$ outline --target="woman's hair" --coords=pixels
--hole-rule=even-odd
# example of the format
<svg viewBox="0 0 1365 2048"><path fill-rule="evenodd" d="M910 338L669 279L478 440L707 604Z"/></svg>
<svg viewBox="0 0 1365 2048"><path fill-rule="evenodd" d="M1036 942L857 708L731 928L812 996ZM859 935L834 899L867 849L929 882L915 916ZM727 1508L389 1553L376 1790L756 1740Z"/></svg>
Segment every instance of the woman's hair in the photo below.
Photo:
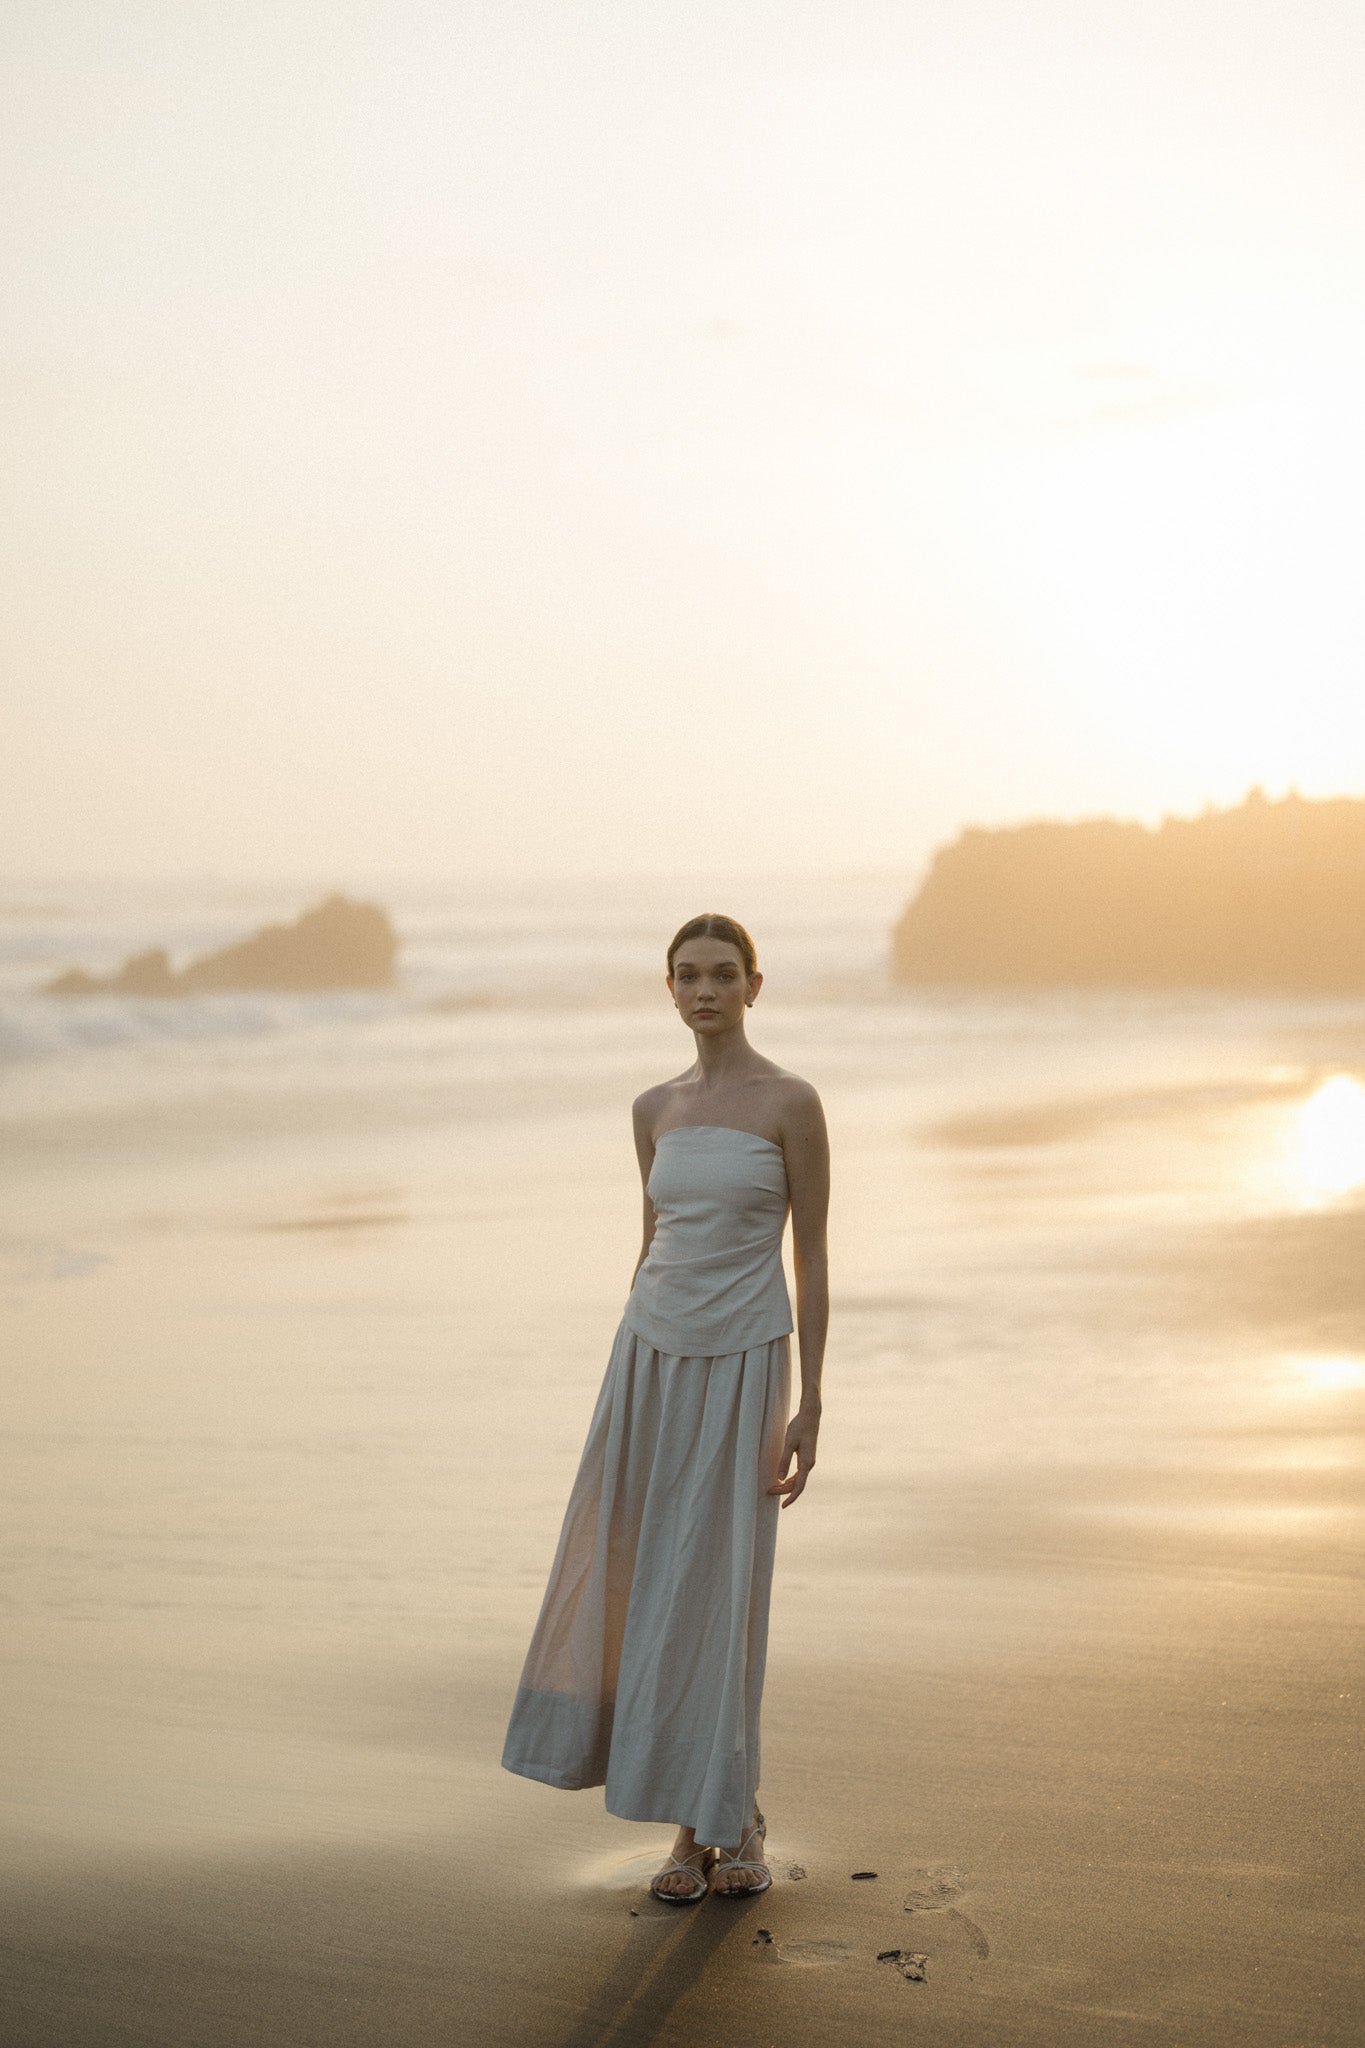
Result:
<svg viewBox="0 0 1365 2048"><path fill-rule="evenodd" d="M704 937L714 938L730 944L741 954L746 975L753 975L757 970L756 954L753 940L745 928L731 917L716 913L706 913L690 919L676 933L667 950L668 975L673 976L675 955L680 946L693 938Z"/></svg>

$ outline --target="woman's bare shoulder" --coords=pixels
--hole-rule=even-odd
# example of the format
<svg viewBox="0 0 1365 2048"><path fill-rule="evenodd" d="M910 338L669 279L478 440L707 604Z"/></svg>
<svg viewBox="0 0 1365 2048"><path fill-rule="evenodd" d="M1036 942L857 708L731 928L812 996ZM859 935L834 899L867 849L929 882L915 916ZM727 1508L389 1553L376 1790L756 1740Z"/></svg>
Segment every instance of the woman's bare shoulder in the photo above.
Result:
<svg viewBox="0 0 1365 2048"><path fill-rule="evenodd" d="M632 1119L636 1129L652 1133L666 1108L672 1100L679 1086L687 1077L685 1073L653 1085L636 1097L632 1105Z"/></svg>
<svg viewBox="0 0 1365 2048"><path fill-rule="evenodd" d="M815 1086L803 1077L784 1069L778 1069L769 1081L771 1106L786 1138L812 1134L824 1130L824 1113L821 1098Z"/></svg>
<svg viewBox="0 0 1365 2048"><path fill-rule="evenodd" d="M814 1085L803 1077L772 1062L772 1073L765 1078L774 1093L774 1098L793 1108L818 1106L820 1102L820 1097Z"/></svg>

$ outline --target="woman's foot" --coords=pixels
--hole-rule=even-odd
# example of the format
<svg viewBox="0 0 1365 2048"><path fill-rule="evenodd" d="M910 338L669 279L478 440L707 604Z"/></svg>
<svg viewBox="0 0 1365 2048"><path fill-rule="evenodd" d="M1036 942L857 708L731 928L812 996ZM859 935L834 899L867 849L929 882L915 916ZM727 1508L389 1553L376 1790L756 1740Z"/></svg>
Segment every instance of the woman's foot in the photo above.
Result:
<svg viewBox="0 0 1365 2048"><path fill-rule="evenodd" d="M651 1882L650 1889L656 1897L681 1902L700 1900L706 1893L708 1876L716 1851L696 1843L692 1828L680 1828L671 1857Z"/></svg>
<svg viewBox="0 0 1365 2048"><path fill-rule="evenodd" d="M719 1894L731 1895L762 1892L771 1885L771 1874L762 1859L766 1832L766 1822L755 1801L753 1825L737 1850L720 1850L712 1889Z"/></svg>

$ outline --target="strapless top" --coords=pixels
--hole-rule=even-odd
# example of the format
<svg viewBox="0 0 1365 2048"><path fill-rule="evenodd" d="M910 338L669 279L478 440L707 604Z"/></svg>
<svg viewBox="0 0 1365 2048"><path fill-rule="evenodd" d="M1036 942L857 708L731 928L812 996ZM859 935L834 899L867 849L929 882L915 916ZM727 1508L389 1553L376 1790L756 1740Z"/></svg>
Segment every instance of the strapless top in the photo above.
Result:
<svg viewBox="0 0 1365 2048"><path fill-rule="evenodd" d="M728 1125L693 1125L672 1128L659 1136L646 1191L656 1212L656 1230L625 1307L624 1318L628 1326L658 1351L686 1357L739 1352L790 1332L794 1326L780 1251L790 1199L781 1146Z"/></svg>

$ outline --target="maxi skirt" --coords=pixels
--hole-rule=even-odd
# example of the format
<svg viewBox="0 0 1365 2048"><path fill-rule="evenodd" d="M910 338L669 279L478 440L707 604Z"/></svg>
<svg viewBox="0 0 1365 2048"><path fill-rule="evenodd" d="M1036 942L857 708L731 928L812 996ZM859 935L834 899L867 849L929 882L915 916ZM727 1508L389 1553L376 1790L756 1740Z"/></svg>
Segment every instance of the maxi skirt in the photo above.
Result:
<svg viewBox="0 0 1365 2048"><path fill-rule="evenodd" d="M778 1480L788 1415L790 1349L787 1335L734 1354L689 1357L659 1353L623 1321L615 1336L512 1711L502 1761L508 1770L567 1790L604 1785L607 1811L624 1818L691 1826L705 1845L735 1845L747 1831L759 1778L760 1719L779 1500L765 1490Z"/></svg>

